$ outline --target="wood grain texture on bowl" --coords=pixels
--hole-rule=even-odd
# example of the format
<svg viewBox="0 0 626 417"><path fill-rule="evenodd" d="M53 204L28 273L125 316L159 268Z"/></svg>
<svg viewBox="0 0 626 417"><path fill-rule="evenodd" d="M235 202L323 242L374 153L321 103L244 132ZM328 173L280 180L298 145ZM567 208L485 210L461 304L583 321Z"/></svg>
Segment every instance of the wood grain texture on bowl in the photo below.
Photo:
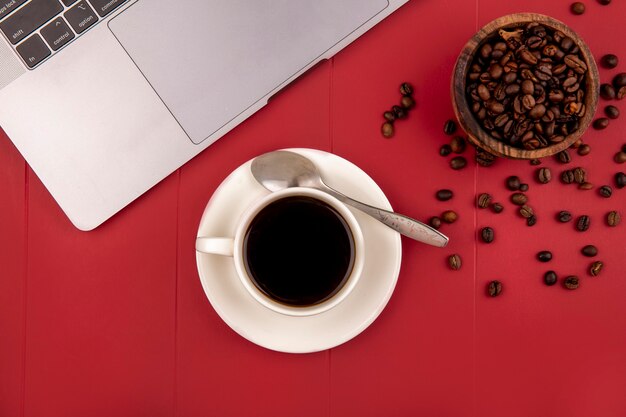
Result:
<svg viewBox="0 0 626 417"><path fill-rule="evenodd" d="M598 104L599 86L599 75L597 65L589 48L580 36L562 22L548 16L534 13L518 13L501 17L487 24L474 35L465 45L456 61L451 84L451 97L455 114L460 124L466 132L470 142L496 156L520 159L536 159L555 154L568 148L581 137L592 122ZM562 32L573 40L578 47L588 66L588 70L585 76L585 101L586 113L579 121L579 128L565 138L562 142L534 150L528 150L514 147L494 138L484 130L472 113L466 97L466 81L468 70L479 47L485 40L495 35L500 28L510 29L524 26L532 22L537 22L553 30Z"/></svg>

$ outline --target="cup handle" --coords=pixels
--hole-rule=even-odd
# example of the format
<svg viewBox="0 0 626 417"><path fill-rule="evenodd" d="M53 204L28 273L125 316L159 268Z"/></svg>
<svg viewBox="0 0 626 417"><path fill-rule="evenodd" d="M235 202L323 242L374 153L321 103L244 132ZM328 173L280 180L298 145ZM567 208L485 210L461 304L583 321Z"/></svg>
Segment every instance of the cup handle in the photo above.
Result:
<svg viewBox="0 0 626 417"><path fill-rule="evenodd" d="M234 252L234 239L230 238L216 237L197 237L195 246L197 251L205 253L217 255L228 256L232 257Z"/></svg>

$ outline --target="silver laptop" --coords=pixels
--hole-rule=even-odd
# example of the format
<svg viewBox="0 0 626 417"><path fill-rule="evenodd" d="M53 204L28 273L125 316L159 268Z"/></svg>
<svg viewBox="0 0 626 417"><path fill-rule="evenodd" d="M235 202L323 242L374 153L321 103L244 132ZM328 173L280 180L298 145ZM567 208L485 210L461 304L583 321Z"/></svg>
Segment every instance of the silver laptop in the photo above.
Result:
<svg viewBox="0 0 626 417"><path fill-rule="evenodd" d="M92 230L266 104L271 96L321 60L329 58L408 0L0 0L0 124L74 225L82 230Z"/></svg>

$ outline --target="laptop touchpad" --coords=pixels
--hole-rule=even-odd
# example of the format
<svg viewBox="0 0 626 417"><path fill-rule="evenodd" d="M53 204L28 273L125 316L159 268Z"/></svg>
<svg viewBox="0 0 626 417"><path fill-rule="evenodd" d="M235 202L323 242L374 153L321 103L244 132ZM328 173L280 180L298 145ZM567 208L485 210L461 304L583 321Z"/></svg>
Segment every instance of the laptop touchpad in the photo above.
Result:
<svg viewBox="0 0 626 417"><path fill-rule="evenodd" d="M237 0L220 1L189 0L154 0L138 2L110 22L109 27L130 56L194 143L200 143L307 65L317 59L338 42L388 6L387 0Z"/></svg>

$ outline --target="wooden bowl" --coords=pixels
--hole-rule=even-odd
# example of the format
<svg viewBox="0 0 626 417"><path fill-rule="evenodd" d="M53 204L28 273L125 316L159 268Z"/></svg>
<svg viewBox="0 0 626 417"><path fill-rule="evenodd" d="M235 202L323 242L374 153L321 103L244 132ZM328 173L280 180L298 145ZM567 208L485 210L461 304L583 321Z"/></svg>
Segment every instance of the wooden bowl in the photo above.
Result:
<svg viewBox="0 0 626 417"><path fill-rule="evenodd" d="M451 95L455 114L461 125L468 135L469 140L475 145L496 156L520 159L536 159L555 154L568 148L582 136L591 123L598 104L599 84L599 76L596 63L587 45L576 33L563 23L548 16L532 13L518 13L501 17L489 23L480 30L470 39L461 52L456 62L451 85ZM486 131L482 127L472 113L466 97L466 80L469 68L478 49L486 39L497 35L499 29L510 29L524 26L531 22L537 22L553 30L560 31L573 40L578 47L588 66L585 80L585 99L586 113L579 121L579 129L567 136L562 142L547 147L534 150L521 149L509 145L494 138Z"/></svg>

